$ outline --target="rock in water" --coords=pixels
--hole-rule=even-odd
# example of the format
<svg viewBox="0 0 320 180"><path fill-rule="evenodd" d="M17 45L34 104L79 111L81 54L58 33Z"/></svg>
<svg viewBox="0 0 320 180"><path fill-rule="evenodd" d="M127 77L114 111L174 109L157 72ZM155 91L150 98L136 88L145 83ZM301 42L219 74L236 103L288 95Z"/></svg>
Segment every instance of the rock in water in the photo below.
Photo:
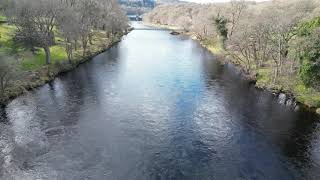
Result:
<svg viewBox="0 0 320 180"><path fill-rule="evenodd" d="M169 34L174 35L180 35L180 33L175 31L173 31Z"/></svg>
<svg viewBox="0 0 320 180"><path fill-rule="evenodd" d="M278 97L280 105L281 104L285 104L286 100L286 94L282 93L280 93Z"/></svg>

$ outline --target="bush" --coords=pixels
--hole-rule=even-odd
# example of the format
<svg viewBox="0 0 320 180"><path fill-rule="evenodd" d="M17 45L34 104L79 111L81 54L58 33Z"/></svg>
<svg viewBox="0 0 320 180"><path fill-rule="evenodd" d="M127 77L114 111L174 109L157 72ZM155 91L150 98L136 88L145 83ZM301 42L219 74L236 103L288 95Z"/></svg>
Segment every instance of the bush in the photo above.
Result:
<svg viewBox="0 0 320 180"><path fill-rule="evenodd" d="M214 18L214 24L220 37L223 47L224 49L225 47L225 43L227 39L228 34L228 30L227 25L228 21L227 18L226 18L222 16L218 15L218 16Z"/></svg>
<svg viewBox="0 0 320 180"><path fill-rule="evenodd" d="M320 27L320 17L317 17L309 21L301 23L298 28L297 31L298 35L301 36L310 36L315 29L319 27Z"/></svg>
<svg viewBox="0 0 320 180"><path fill-rule="evenodd" d="M309 37L305 39L305 46L302 58L302 64L300 68L300 76L306 86L310 86L315 88L320 89L320 28L313 31L313 33Z"/></svg>

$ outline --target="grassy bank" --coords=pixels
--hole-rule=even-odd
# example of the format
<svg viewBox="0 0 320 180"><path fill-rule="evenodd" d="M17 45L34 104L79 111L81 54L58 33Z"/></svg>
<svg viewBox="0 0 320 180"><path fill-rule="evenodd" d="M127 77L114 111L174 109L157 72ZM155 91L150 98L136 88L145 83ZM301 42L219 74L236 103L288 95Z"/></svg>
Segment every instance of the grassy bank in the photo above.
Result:
<svg viewBox="0 0 320 180"><path fill-rule="evenodd" d="M265 89L270 91L276 93L282 92L294 97L296 101L306 106L308 109L313 110L320 108L320 92L310 87L310 88L306 87L300 78L297 73L291 73L280 75L277 81L273 83L272 75L273 77L274 70L272 66L272 62L270 61L262 64L262 66L258 68L255 67L255 64L251 64L253 68L249 77L254 79L256 87L260 89ZM202 42L201 40L201 44L214 54L226 56L227 57L223 59L229 61L237 66L242 69L244 68L244 65L240 63L235 61L230 57L228 57L228 53L224 51L219 43L215 42ZM284 67L289 69L292 67Z"/></svg>
<svg viewBox="0 0 320 180"><path fill-rule="evenodd" d="M302 104L310 110L320 112L320 92L312 88L307 88L299 77L297 73L290 73L285 75L281 75L275 84L272 80L272 75L273 71L272 62L269 61L264 63L260 68L253 68L253 69L250 75L247 76L250 78L254 78L255 84L257 88L262 89L268 90L272 92L277 93L282 92L294 97L297 102ZM199 41L201 45L210 51L215 55L225 57L219 59L230 62L236 65L238 68L243 69L244 65L233 60L232 58L228 57L228 53L224 50L219 42L212 40L204 39L206 40L198 40L194 33L192 32L183 32L187 35L194 39ZM148 23L148 25L165 28L175 31L182 28L171 26L162 25L156 24L152 24ZM288 69L291 67L284 67ZM252 65L253 67L256 65Z"/></svg>
<svg viewBox="0 0 320 180"><path fill-rule="evenodd" d="M278 92L280 91L290 93L295 97L297 101L305 105L310 108L315 109L320 108L320 92L312 88L310 88L306 87L300 78L297 74L291 74L280 76L277 82L275 83L272 82L271 75L273 73L271 67L267 65L266 67L260 68L256 70L257 74L257 81L256 86L260 88L268 89L273 91Z"/></svg>
<svg viewBox="0 0 320 180"><path fill-rule="evenodd" d="M89 60L94 56L106 50L114 44L120 41L123 35L122 34L112 38L106 38L106 32L102 31L95 31L93 36L92 43L89 43L88 52L84 57L80 42L73 54L73 58L71 63L68 62L67 54L65 50L65 44L58 31L55 40L56 40L56 44L50 48L52 63L46 66L45 55L43 48L38 48L33 52L28 48L14 41L13 36L14 38L15 27L7 24L0 24L0 31L1 35L0 42L0 54L11 59L15 66L15 73L0 99L0 104L5 105L10 99L14 98L28 90L30 90L40 86L54 79L58 75L76 68L80 64Z"/></svg>
<svg viewBox="0 0 320 180"><path fill-rule="evenodd" d="M0 14L0 22L4 22L8 19L6 17Z"/></svg>

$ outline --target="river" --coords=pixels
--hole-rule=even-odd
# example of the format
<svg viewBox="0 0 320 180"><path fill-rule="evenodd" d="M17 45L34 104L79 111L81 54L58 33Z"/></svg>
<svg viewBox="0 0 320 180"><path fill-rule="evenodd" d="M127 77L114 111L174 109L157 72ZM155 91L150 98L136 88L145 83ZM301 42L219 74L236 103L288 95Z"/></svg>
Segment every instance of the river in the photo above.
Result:
<svg viewBox="0 0 320 180"><path fill-rule="evenodd" d="M45 179L53 180L172 180L273 179L320 179L320 123L314 115L284 106L270 93L257 90L242 79L238 71L231 65L219 63L214 56L196 42L187 37L170 35L168 31L142 30L133 30L119 44L73 71L60 76L50 83L12 101L1 113L0 136L0 179L27 180Z"/></svg>

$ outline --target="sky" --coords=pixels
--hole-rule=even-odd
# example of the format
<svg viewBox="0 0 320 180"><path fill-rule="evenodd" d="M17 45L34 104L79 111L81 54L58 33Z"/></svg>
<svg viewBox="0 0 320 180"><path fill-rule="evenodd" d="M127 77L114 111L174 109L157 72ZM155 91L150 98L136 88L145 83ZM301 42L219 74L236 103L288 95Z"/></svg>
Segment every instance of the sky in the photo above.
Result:
<svg viewBox="0 0 320 180"><path fill-rule="evenodd" d="M194 2L201 3L216 2L227 2L231 0L183 0L185 1ZM254 0L258 2L265 1L267 0L265 0Z"/></svg>

